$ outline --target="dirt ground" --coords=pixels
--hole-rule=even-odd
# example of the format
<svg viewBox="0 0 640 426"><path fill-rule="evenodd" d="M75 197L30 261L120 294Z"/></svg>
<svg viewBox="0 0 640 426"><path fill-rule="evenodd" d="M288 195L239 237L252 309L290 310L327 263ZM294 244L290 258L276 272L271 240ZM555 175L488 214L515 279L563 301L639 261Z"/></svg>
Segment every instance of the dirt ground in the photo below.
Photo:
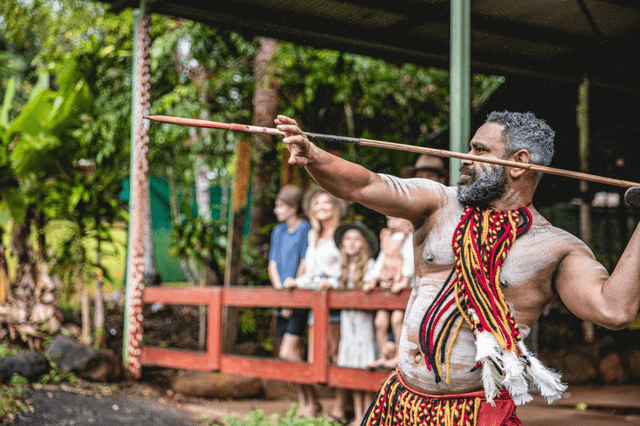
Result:
<svg viewBox="0 0 640 426"><path fill-rule="evenodd" d="M31 408L30 412L20 416L11 424L18 425L57 426L68 425L81 426L90 425L171 426L186 425L219 424L218 420L230 415L241 418L253 410L262 410L265 415L282 414L291 409L293 402L289 399L264 399L222 400L202 398L187 398L174 394L166 384L161 369L156 369L153 373L139 381L127 379L114 384L93 383L80 380L75 384L43 385L29 393L27 402ZM601 387L571 386L563 398L550 406L539 396L535 396L534 401L518 409L518 414L525 426L640 426L640 384ZM330 411L332 404L331 398L322 398L321 402L325 411Z"/></svg>
<svg viewBox="0 0 640 426"><path fill-rule="evenodd" d="M144 367L142 379L136 380L126 377L115 383L97 383L80 380L75 384L45 385L35 385L25 401L31 409L28 413L19 415L11 424L47 426L70 425L78 426L91 425L171 426L184 425L222 424L216 421L230 415L241 418L253 410L262 410L265 415L282 414L291 409L293 401L287 398L275 399L262 398L238 400L222 400L202 398L189 398L176 394L171 390L170 382L175 370L159 368ZM633 385L605 386L570 386L564 397L549 407L539 395L532 402L518 409L518 414L525 426L602 426L611 425L640 426L640 383ZM170 339L172 343L180 343L186 350L197 344L192 336L197 335L196 314L190 309L179 308L170 312L166 311L144 316L149 340L163 340ZM117 310L111 310L107 323L113 327L106 345L116 353L121 353L122 314ZM325 412L331 411L332 401L327 395L321 400Z"/></svg>

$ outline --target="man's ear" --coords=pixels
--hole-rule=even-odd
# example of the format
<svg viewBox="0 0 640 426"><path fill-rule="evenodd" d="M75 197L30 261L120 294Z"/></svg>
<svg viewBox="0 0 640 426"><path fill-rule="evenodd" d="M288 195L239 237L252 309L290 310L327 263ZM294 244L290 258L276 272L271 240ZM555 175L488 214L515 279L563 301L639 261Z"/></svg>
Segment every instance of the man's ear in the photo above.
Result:
<svg viewBox="0 0 640 426"><path fill-rule="evenodd" d="M516 162L530 164L530 155L528 151L523 148L515 153L511 156L511 160ZM509 171L510 176L515 179L523 175L526 171L526 169L511 167Z"/></svg>

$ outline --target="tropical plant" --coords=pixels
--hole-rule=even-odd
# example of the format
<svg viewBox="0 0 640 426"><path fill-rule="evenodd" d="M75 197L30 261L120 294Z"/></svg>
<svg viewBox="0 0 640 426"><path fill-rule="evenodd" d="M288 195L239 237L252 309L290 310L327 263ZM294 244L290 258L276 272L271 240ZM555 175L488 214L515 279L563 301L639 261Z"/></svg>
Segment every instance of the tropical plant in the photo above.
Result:
<svg viewBox="0 0 640 426"><path fill-rule="evenodd" d="M225 258L226 248L225 249L226 225L224 222L200 216L180 221L173 226L169 254L174 257L179 258L194 259L204 268L208 268L216 279L218 285L224 281L223 266L219 262Z"/></svg>
<svg viewBox="0 0 640 426"><path fill-rule="evenodd" d="M19 317L31 319L32 324L48 321L48 331L53 332L57 327L49 319L60 316L50 310L51 300L46 309L41 306L45 301L33 297L56 280L50 278L45 229L50 220L65 220L71 223L80 242L93 228L103 241L107 237L105 223L122 219L122 208L114 198L119 180L109 179L109 172L115 168L108 148L98 142L98 136L90 131L88 125L97 114L94 108L96 81L92 76L93 58L108 55L98 44L89 42L89 46L79 50L62 64L52 67L57 72L54 85L48 73L41 73L27 103L13 120L6 119L11 102L5 97L1 127L2 145L6 159L0 167L4 167L4 177L14 184L4 184L0 190L2 206L12 220L12 253L18 260L13 295L14 308L21 312ZM87 264L86 255L74 256L76 267L70 269L86 279L86 274L78 272L94 266ZM33 225L37 233L37 245L34 252L30 236ZM91 177L90 165L98 169L99 180ZM85 280L76 282L84 286ZM119 151L112 147L111 152ZM30 332L32 337L38 333Z"/></svg>

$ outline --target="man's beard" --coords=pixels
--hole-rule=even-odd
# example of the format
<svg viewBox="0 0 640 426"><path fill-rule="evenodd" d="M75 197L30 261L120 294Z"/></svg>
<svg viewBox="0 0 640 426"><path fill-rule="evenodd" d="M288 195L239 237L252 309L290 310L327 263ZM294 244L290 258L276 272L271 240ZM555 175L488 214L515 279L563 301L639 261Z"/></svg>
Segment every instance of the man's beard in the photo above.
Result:
<svg viewBox="0 0 640 426"><path fill-rule="evenodd" d="M470 176L470 183L458 186L457 195L458 200L465 205L478 206L486 205L492 201L500 198L506 193L506 181L505 166L495 165L490 167L490 171L479 175L476 170L463 166L459 169L462 173Z"/></svg>

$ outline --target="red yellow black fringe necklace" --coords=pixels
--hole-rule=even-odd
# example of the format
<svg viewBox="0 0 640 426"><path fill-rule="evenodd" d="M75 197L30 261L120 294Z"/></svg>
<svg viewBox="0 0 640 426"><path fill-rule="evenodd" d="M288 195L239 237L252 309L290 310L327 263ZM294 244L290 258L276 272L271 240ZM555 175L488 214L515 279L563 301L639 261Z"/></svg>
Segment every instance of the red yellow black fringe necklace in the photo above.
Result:
<svg viewBox="0 0 640 426"><path fill-rule="evenodd" d="M437 383L443 379L449 384L450 359L454 341L464 323L468 324L474 334L477 352L475 369L483 367L482 377L487 401L492 403L500 388L507 388L518 406L532 399L527 390L532 382L550 402L560 397L566 386L560 382L560 375L547 370L536 357L528 351L522 340L519 328L503 295L500 282L500 272L504 261L516 238L529 230L532 222L531 212L525 207L515 210L502 212L467 206L453 236L453 247L456 263L445 283L426 312L421 323L419 341L428 369L433 371Z"/></svg>

